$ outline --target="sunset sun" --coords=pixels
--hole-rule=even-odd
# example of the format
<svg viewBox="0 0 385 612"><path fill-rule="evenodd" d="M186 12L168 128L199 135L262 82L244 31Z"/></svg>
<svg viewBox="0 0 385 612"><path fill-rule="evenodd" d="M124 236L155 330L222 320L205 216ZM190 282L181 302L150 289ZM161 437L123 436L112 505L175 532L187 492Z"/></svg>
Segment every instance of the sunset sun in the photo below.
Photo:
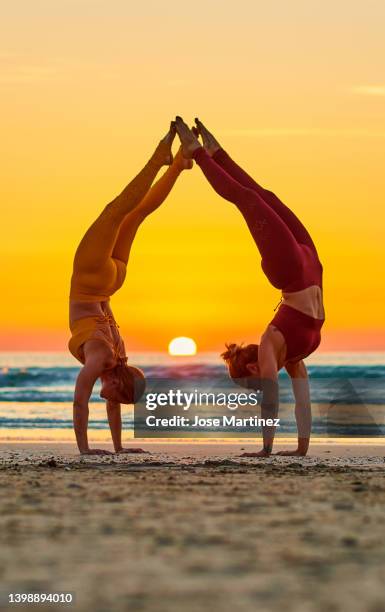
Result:
<svg viewBox="0 0 385 612"><path fill-rule="evenodd" d="M168 348L169 354L173 356L190 356L196 354L197 348L195 341L193 339L186 337L177 337L170 341Z"/></svg>

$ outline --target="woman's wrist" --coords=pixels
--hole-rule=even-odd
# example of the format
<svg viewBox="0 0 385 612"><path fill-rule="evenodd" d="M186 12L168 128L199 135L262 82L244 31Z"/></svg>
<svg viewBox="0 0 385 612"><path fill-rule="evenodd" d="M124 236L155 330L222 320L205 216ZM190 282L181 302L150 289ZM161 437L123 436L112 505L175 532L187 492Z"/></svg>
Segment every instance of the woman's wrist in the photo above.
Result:
<svg viewBox="0 0 385 612"><path fill-rule="evenodd" d="M311 438L305 438L299 437L298 440L298 445L297 449L300 454L302 455L306 455L309 447L310 439Z"/></svg>

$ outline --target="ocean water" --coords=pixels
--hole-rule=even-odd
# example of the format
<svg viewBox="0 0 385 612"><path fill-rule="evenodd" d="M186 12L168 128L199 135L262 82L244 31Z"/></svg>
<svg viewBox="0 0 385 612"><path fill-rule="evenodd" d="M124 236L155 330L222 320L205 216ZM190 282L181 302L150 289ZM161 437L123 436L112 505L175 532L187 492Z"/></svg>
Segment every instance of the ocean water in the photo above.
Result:
<svg viewBox="0 0 385 612"><path fill-rule="evenodd" d="M67 353L0 353L0 440L73 440L72 423L72 400L74 385L80 365ZM385 436L385 353L318 353L307 360L310 380L313 409L313 433L330 437L351 436L370 438ZM190 358L172 357L162 354L133 354L129 361L142 368L150 381L158 379L171 380L176 384L188 381L199 391L232 392L238 390L227 377L225 368L216 354L201 354ZM90 439L109 440L108 425L103 401L99 398L99 388L96 384L90 405ZM283 371L280 375L280 415L287 423L286 431L295 434L295 422L293 416L293 400L289 378ZM134 418L132 406L123 406L123 425L126 436L132 437Z"/></svg>

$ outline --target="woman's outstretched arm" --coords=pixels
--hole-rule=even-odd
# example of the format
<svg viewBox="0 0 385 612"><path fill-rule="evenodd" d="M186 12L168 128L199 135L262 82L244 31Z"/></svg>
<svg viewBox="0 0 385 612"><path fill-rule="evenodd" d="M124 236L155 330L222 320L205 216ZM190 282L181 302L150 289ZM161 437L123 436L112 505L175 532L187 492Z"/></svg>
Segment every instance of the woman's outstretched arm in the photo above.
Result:
<svg viewBox="0 0 385 612"><path fill-rule="evenodd" d="M89 340L84 346L85 360L85 364L79 373L76 381L73 406L73 423L78 447L81 454L112 454L107 451L100 449L90 449L88 442L88 434L89 400L91 396L94 385L97 380L108 365L108 360L111 360L111 356L105 346L100 341Z"/></svg>
<svg viewBox="0 0 385 612"><path fill-rule="evenodd" d="M271 333L265 333L260 345L258 357L262 389L261 408L261 417L265 420L266 424L262 427L263 439L263 446L262 453L269 455L272 451L276 428L275 423L278 415L279 407L279 392L278 377L277 354L280 349L280 338L271 338Z"/></svg>
<svg viewBox="0 0 385 612"><path fill-rule="evenodd" d="M261 403L261 417L265 424L262 426L263 446L262 450L258 452L247 452L240 456L251 457L269 457L272 452L276 428L279 423L278 415L279 407L278 361L284 345L284 339L282 335L269 327L263 335L259 347L258 356L260 387L262 392Z"/></svg>
<svg viewBox="0 0 385 612"><path fill-rule="evenodd" d="M118 402L107 400L106 405L108 420L115 452L118 452L122 450L122 442L121 438L122 432L121 405L119 402Z"/></svg>
<svg viewBox="0 0 385 612"><path fill-rule="evenodd" d="M120 403L115 401L107 400L106 405L107 412L109 425L114 446L115 452L121 454L128 453L133 454L146 453L148 452L139 447L129 447L127 448L122 446L122 426L121 407Z"/></svg>
<svg viewBox="0 0 385 612"><path fill-rule="evenodd" d="M310 441L312 422L310 390L309 381L306 366L302 360L296 363L288 364L285 366L288 373L291 378L293 392L295 400L295 415L298 433L298 445L296 450L281 451L277 454L289 456L305 456L308 450Z"/></svg>

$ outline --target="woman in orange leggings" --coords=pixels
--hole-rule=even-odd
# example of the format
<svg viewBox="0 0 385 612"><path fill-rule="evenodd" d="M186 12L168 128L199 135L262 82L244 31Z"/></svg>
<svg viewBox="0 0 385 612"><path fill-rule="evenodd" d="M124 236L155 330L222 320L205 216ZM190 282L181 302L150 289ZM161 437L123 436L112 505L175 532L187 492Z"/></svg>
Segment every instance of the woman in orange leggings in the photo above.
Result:
<svg viewBox="0 0 385 612"><path fill-rule="evenodd" d="M183 169L192 168L192 161L184 159L180 150L173 161L171 148L175 135L175 126L172 122L169 132L160 142L151 158L142 170L129 184L118 197L108 204L83 237L75 254L70 295L70 327L72 336L69 342L69 350L83 365L76 382L74 398L74 427L78 446L81 454L107 454L107 450L89 449L87 433L89 408L88 403L96 380L100 378L102 382L101 397L106 399L108 419L116 452L133 452L133 449L123 449L121 442L121 403L134 403L143 393L145 386L144 376L140 369L127 365L124 346L108 300L123 285L131 247L138 228L144 219L161 205L169 193ZM168 169L156 183L152 184L162 165L169 165Z"/></svg>

